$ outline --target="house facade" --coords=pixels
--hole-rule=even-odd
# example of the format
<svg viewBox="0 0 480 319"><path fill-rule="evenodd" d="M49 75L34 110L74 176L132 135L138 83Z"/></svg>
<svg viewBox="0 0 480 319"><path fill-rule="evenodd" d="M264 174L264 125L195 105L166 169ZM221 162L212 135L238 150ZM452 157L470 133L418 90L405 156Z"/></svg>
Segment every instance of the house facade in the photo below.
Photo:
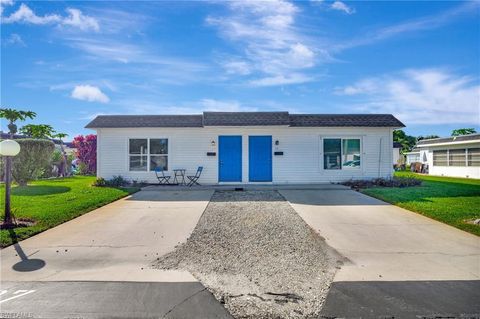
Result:
<svg viewBox="0 0 480 319"><path fill-rule="evenodd" d="M419 161L428 165L429 174L433 175L470 178L480 179L480 134L471 134L468 135L453 137L422 140L417 143L416 149L418 149Z"/></svg>
<svg viewBox="0 0 480 319"><path fill-rule="evenodd" d="M286 112L205 112L201 115L140 115L99 116L86 126L97 131L97 176L108 179L118 174L128 179L157 183L154 169L162 167L169 176L174 169L186 169L188 175L193 175L199 166L204 168L199 182L203 184L230 183L270 183L277 184L338 182L351 179L389 178L393 174L392 130L405 126L392 115L376 114L361 115L307 114L290 114Z"/></svg>

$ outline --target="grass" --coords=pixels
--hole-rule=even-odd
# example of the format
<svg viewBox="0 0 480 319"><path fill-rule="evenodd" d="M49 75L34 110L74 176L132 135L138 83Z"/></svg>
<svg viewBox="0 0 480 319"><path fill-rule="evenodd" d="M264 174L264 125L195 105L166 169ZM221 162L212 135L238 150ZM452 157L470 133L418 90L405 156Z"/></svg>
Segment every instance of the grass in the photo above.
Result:
<svg viewBox="0 0 480 319"><path fill-rule="evenodd" d="M471 233L480 236L480 226L467 223L466 221L480 218L480 180L476 179L454 178L423 175L406 172L396 172L395 175L400 177L413 176L423 180L422 186L402 188L393 188L377 187L360 190L361 192L384 201L421 214Z"/></svg>
<svg viewBox="0 0 480 319"><path fill-rule="evenodd" d="M126 196L138 190L137 188L128 188L122 189L107 187L95 187L91 186L96 177L84 176L76 176L74 177L35 181L24 187L17 186L12 188L11 203L12 211L16 218L23 218L32 219L37 222L34 226L17 228L13 230L0 230L0 244L2 248L15 242L29 237L86 213L94 209ZM4 184L0 188L0 203L1 215L2 221L4 214Z"/></svg>

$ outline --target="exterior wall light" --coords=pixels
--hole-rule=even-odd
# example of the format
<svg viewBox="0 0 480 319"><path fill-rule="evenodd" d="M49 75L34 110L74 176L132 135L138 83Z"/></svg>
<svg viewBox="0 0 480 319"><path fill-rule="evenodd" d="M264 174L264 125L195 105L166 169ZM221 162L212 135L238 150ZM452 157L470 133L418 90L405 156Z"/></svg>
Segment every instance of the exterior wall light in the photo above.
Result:
<svg viewBox="0 0 480 319"><path fill-rule="evenodd" d="M276 144L278 147L279 143L279 140L276 140L275 142L275 146Z"/></svg>
<svg viewBox="0 0 480 319"><path fill-rule="evenodd" d="M212 140L211 142L211 146L214 147L215 147L216 143L215 140Z"/></svg>

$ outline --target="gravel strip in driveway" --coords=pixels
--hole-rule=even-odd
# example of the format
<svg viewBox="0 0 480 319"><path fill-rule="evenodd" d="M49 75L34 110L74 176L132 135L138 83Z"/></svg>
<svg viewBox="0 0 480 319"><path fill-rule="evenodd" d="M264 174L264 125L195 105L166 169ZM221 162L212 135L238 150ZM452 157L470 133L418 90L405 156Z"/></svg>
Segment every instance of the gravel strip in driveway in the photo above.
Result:
<svg viewBox="0 0 480 319"><path fill-rule="evenodd" d="M154 267L161 269L179 269L188 270L204 284L226 307L235 318L302 318L318 316L336 270L340 266L342 257L326 244L324 240L304 222L284 198L277 191L216 191L189 239L175 250L156 261Z"/></svg>

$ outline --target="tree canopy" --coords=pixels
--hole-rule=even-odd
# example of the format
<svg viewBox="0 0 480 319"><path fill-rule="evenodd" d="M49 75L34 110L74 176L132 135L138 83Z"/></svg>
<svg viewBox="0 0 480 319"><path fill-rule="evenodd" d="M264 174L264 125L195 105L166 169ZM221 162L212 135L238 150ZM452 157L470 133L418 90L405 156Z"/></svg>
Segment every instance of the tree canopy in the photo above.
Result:
<svg viewBox="0 0 480 319"><path fill-rule="evenodd" d="M461 129L456 129L452 131L451 136L455 136L466 135L477 133L475 129L473 128L459 128Z"/></svg>
<svg viewBox="0 0 480 319"><path fill-rule="evenodd" d="M413 136L408 135L402 130L394 130L393 133L393 139L394 141L399 143L402 145L401 152L403 153L411 151L416 144L417 142L417 138Z"/></svg>
<svg viewBox="0 0 480 319"><path fill-rule="evenodd" d="M26 135L32 138L43 139L47 139L51 138L55 135L55 131L52 126L45 124L30 124L23 126L20 130L21 133Z"/></svg>
<svg viewBox="0 0 480 319"><path fill-rule="evenodd" d="M32 119L36 117L36 113L32 111L27 111L17 110L9 108L0 108L0 118L4 118L8 120L9 122L8 126L9 130L9 133L12 135L17 133L17 127L15 123L17 121L24 121L28 118Z"/></svg>

